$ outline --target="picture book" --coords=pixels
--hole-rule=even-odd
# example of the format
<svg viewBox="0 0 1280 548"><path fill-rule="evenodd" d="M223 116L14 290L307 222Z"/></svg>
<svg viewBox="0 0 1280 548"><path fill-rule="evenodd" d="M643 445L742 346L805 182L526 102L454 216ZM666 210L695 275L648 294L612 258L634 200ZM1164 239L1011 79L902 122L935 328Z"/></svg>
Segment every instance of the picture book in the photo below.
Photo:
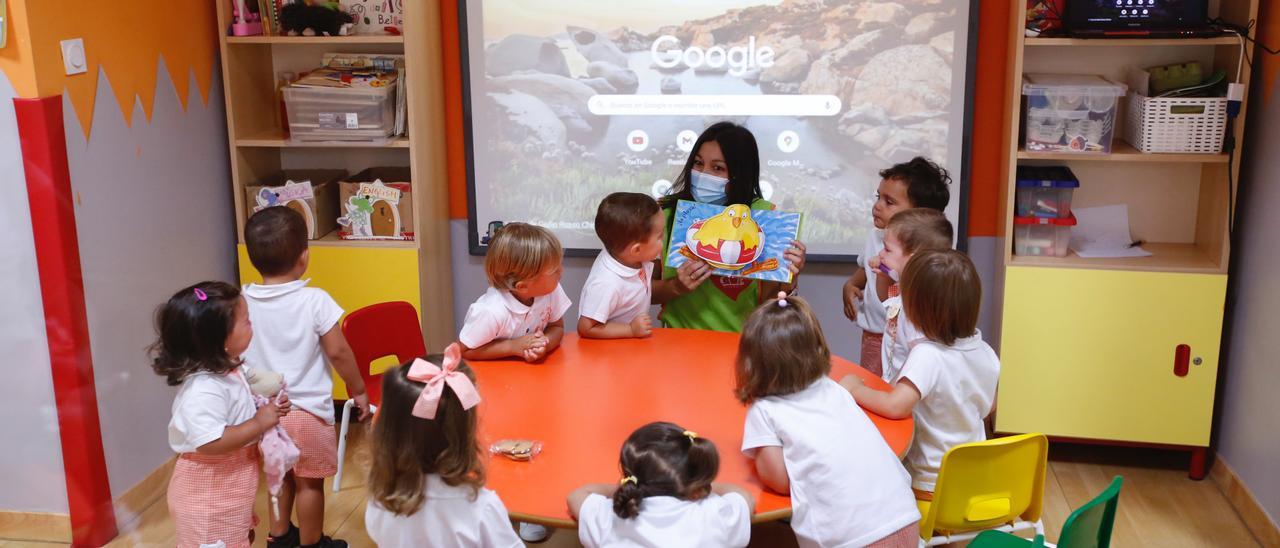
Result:
<svg viewBox="0 0 1280 548"><path fill-rule="evenodd" d="M681 200L677 205L665 264L675 269L692 259L704 260L714 268L713 275L727 277L739 277L788 283L793 276L782 254L799 237L802 221L802 213L768 210L752 210L746 205L722 206Z"/></svg>

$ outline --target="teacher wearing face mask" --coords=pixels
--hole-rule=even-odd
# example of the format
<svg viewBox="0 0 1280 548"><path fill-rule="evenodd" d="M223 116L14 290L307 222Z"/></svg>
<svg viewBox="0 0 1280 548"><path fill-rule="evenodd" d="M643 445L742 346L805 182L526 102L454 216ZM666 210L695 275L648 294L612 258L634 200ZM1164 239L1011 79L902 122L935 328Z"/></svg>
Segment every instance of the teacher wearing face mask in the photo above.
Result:
<svg viewBox="0 0 1280 548"><path fill-rule="evenodd" d="M772 210L774 205L762 197L759 180L760 166L758 147L753 134L745 128L730 122L720 122L709 127L699 136L685 165L668 194L659 201L666 219L664 242L668 248L675 209L679 199L726 206L735 204L746 205L755 210ZM691 260L677 269L664 266L660 272L656 271L652 291L654 303L663 305L659 318L666 327L740 332L746 318L767 295L776 295L779 290L791 291L796 283L796 277L788 284L733 277L712 276L712 267L701 260ZM805 262L805 245L795 240L784 254L789 268L798 275ZM664 265L669 250L665 247L660 259Z"/></svg>

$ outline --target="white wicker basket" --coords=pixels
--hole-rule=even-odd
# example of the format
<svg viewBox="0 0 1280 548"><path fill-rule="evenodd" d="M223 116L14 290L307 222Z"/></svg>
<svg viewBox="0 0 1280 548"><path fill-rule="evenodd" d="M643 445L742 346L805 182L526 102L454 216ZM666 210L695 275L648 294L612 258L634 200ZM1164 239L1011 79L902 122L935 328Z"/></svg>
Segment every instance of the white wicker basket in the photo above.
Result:
<svg viewBox="0 0 1280 548"><path fill-rule="evenodd" d="M1127 142L1143 153L1197 153L1216 154L1221 152L1227 117L1227 98L1152 98L1130 92L1128 96L1127 117L1124 133Z"/></svg>

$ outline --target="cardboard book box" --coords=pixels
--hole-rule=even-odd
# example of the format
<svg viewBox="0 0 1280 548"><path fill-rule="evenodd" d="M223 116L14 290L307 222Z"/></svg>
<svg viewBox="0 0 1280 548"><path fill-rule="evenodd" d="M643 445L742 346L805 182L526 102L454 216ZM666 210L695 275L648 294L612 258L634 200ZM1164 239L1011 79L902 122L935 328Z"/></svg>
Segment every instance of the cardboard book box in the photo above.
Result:
<svg viewBox="0 0 1280 548"><path fill-rule="evenodd" d="M313 240L321 238L337 228L336 219L339 213L338 196L338 183L346 177L347 172L343 170L284 170L251 185L245 187L247 218L266 207L283 206L293 209L303 216L307 224L308 238Z"/></svg>
<svg viewBox="0 0 1280 548"><path fill-rule="evenodd" d="M412 191L410 169L406 167L381 167L367 169L340 182L340 202L344 215L337 220L340 239L350 239L413 240L415 227L413 216Z"/></svg>

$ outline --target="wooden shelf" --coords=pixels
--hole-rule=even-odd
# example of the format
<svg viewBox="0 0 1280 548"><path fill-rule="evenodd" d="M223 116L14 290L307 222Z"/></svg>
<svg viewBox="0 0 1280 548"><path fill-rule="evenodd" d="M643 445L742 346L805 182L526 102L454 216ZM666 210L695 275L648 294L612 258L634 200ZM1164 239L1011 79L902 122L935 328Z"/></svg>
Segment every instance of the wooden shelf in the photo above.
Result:
<svg viewBox="0 0 1280 548"><path fill-rule="evenodd" d="M236 147L273 148L410 148L410 140L406 137L398 137L383 143L374 143L354 141L330 141L296 142L286 138L278 134L273 135L260 135L235 139Z"/></svg>
<svg viewBox="0 0 1280 548"><path fill-rule="evenodd" d="M1019 147L1016 159L1023 160L1089 161L1112 162L1178 163L1227 163L1229 157L1225 154L1161 153L1143 153L1135 149L1129 144L1118 139L1113 142L1112 152L1107 154L1101 153L1043 152L1027 151Z"/></svg>
<svg viewBox="0 0 1280 548"><path fill-rule="evenodd" d="M415 232L418 240L340 240L335 231L309 243L313 250L308 276L351 310L384 301L408 301L423 312L420 325L428 348L442 348L456 338L453 310L453 279L448 228L449 216L445 140L446 131L444 94L438 89L445 80L442 31L446 28L436 3L414 1L402 2L403 35L364 35L329 37L263 36L222 36L218 39L229 148L231 184L238 241L243 244L243 229L252 196L245 196L244 187L286 169L333 168L355 173L372 166L408 166L415 189L409 195L408 230ZM314 69L321 53L333 51L376 54L403 53L410 108L405 119L405 128L415 136L441 136L431 139L396 138L379 143L357 142L293 142L283 127L277 74ZM233 0L214 0L219 29L228 29ZM244 260L239 268L242 280L253 279L257 272ZM373 249L378 265L360 263Z"/></svg>
<svg viewBox="0 0 1280 548"><path fill-rule="evenodd" d="M338 232L335 230L324 236L319 239L310 241L309 244L315 246L342 247L385 248L390 248L413 249L417 248L417 242L414 240L343 240L338 237Z"/></svg>
<svg viewBox="0 0 1280 548"><path fill-rule="evenodd" d="M404 44L404 36L390 35L354 35L337 37L321 36L226 36L227 44L322 44L338 46L352 44Z"/></svg>
<svg viewBox="0 0 1280 548"><path fill-rule="evenodd" d="M1187 46L1239 46L1239 39L1234 36L1223 36L1211 38L1152 39L1135 38L1127 39L1088 39L1066 38L1043 38L1027 37L1024 42L1026 46L1080 46L1087 47L1110 46L1150 47Z"/></svg>
<svg viewBox="0 0 1280 548"><path fill-rule="evenodd" d="M1177 244L1169 243L1144 243L1141 248L1153 254L1147 257L1121 258L1081 258L1073 252L1063 258L1051 257L1011 255L1009 266L1016 266L1066 268L1160 272L1203 273L1217 274L1225 272L1225 265L1220 265L1209 256L1202 248L1190 243Z"/></svg>

